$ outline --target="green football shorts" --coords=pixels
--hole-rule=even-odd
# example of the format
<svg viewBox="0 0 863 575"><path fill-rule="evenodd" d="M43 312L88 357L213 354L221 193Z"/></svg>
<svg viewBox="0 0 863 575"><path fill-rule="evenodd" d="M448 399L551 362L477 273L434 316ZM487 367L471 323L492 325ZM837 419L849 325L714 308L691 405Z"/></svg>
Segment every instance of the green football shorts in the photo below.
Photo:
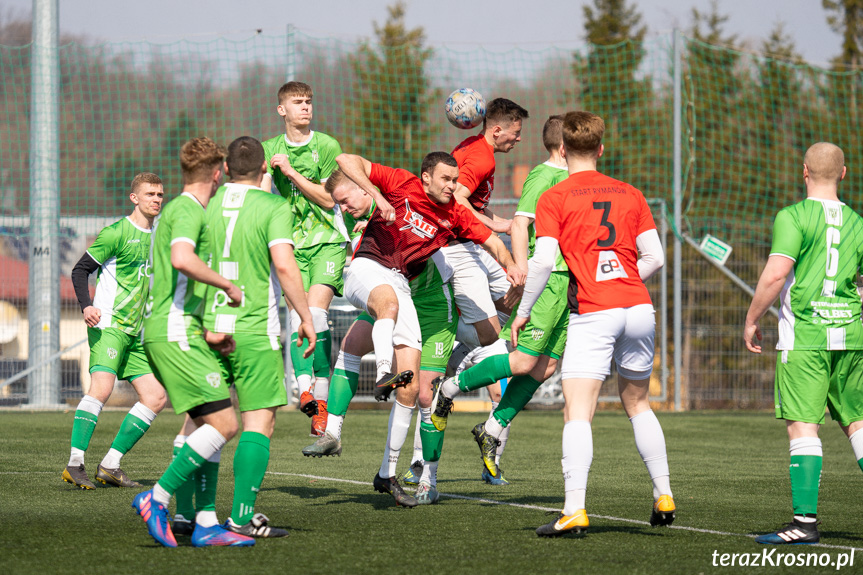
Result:
<svg viewBox="0 0 863 575"><path fill-rule="evenodd" d="M424 271L410 282L412 299L418 316L422 336L421 370L444 373L453 349L458 321L458 316L451 284L444 283L436 265L429 260Z"/></svg>
<svg viewBox="0 0 863 575"><path fill-rule="evenodd" d="M285 374L283 352L278 338L263 335L233 334L237 349L228 356L217 356L227 380L235 386L241 412L286 405L288 400L285 384Z"/></svg>
<svg viewBox="0 0 863 575"><path fill-rule="evenodd" d="M88 327L87 331L90 350L89 372L102 371L113 373L118 379L132 381L144 375L153 373L141 343L139 335L130 335L117 328L96 328Z"/></svg>
<svg viewBox="0 0 863 575"><path fill-rule="evenodd" d="M305 292L313 285L327 285L333 288L337 296L341 295L344 287L343 273L346 261L346 250L344 244L328 243L294 250L294 255L302 276Z"/></svg>
<svg viewBox="0 0 863 575"><path fill-rule="evenodd" d="M569 284L568 272L553 272L550 277L548 283L532 309L530 319L519 336L517 349L522 352L533 356L545 355L554 359L560 359L565 349L569 314L567 302L567 292ZM516 315L516 307L499 336L503 340L509 341L511 334L510 326Z"/></svg>
<svg viewBox="0 0 863 575"><path fill-rule="evenodd" d="M218 358L219 354L211 349L202 338L189 339L189 349L183 350L177 342L148 342L143 345L155 375L165 388L176 413L180 414L200 405L230 398L229 385L223 376Z"/></svg>
<svg viewBox="0 0 863 575"><path fill-rule="evenodd" d="M779 352L776 365L775 384L775 412L778 419L820 424L825 422L825 407L829 410L832 418L844 426L863 419L863 350L788 350Z"/></svg>

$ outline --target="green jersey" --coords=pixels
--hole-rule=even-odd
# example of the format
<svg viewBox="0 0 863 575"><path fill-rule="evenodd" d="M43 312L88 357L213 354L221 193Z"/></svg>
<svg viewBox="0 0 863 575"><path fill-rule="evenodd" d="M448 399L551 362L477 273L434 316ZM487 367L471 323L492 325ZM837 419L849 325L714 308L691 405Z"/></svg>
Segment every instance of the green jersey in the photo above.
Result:
<svg viewBox="0 0 863 575"><path fill-rule="evenodd" d="M541 194L553 186L565 180L569 175L566 167L561 168L549 162L546 162L535 167L528 175L523 186L522 193L516 209L515 215L535 219L536 208ZM535 249L536 237L535 224L531 223L528 228L529 240L529 246L528 258L532 257ZM569 271L558 247L555 264L552 271Z"/></svg>
<svg viewBox="0 0 863 575"><path fill-rule="evenodd" d="M151 250L150 301L144 322L144 342L178 342L183 350L189 350L189 339L202 337L203 297L206 286L186 276L173 267L171 261L171 248L175 243L184 242L193 246L196 254L204 263L210 258L210 250L205 233L205 211L203 206L192 194L183 193L164 207L161 214L155 221Z"/></svg>
<svg viewBox="0 0 863 575"><path fill-rule="evenodd" d="M861 321L861 298L857 290L857 280L863 261L863 219L845 204L836 201L808 199L781 210L775 218L771 255L781 255L793 260L794 264L780 295L779 340L777 350L863 350L863 325Z"/></svg>
<svg viewBox="0 0 863 575"><path fill-rule="evenodd" d="M115 328L131 335L137 335L141 330L143 315L149 292L149 257L151 238L151 230L138 227L127 217L102 230L86 252L101 266L97 272L98 279L93 305L101 311L101 318L96 328Z"/></svg>
<svg viewBox="0 0 863 575"><path fill-rule="evenodd" d="M207 234L212 250L211 268L243 290L243 303L238 307L229 307L227 293L209 286L206 294L204 324L208 330L222 333L279 336L281 330L278 311L281 290L272 270L272 261L269 248L278 244L293 244L293 218L290 204L281 197L252 186L237 184L226 184L219 188L206 211Z"/></svg>
<svg viewBox="0 0 863 575"><path fill-rule="evenodd" d="M304 177L316 184L323 184L337 167L335 159L342 151L337 141L333 138L321 133L312 131L307 141L299 143L289 142L285 133L263 142L268 170L279 193L291 203L295 225L293 237L295 248L300 249L328 243L343 243L349 241L348 231L345 226L340 209L337 205L332 209L327 210L308 200L296 186L279 169L275 169L269 164L275 154L284 154L288 156L291 166Z"/></svg>

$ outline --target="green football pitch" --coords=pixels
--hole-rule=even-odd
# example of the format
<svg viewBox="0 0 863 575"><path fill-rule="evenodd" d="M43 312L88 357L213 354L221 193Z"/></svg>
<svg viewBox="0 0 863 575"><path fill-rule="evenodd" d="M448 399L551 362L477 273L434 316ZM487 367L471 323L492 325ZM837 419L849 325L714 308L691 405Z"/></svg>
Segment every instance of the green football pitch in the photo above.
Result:
<svg viewBox="0 0 863 575"><path fill-rule="evenodd" d="M652 502L650 481L635 448L629 423L623 413L599 412L594 423L594 458L586 501L591 525L586 535L541 540L533 529L551 519L564 500L560 467L562 417L558 412L525 412L516 419L502 464L511 485L500 488L481 482L481 460L469 429L486 415L457 412L451 417L439 473L440 503L413 509L396 508L390 496L375 493L371 484L382 458L388 411L351 411L345 421L341 458L303 458L299 450L308 443L309 419L297 412L279 413L268 472L256 508L270 517L271 524L291 530L287 539L259 540L254 548L193 549L185 537L177 550L156 546L130 505L134 492L109 487L80 492L59 478L67 459L73 413L0 412L0 569L4 573L230 573L350 573L460 573L481 574L544 573L698 573L727 571L732 557L751 566L756 552L767 567L730 570L804 573L837 572L836 562L855 562L838 571L859 573L863 566L863 524L861 520L863 479L846 438L833 422L823 427L824 461L819 512L822 545L772 548L755 545L750 535L775 530L791 518L788 472L788 447L783 424L767 413L708 413L658 414L666 435L678 518L671 528L651 528L647 523ZM182 421L166 412L122 463L129 476L151 487L170 460L172 441ZM86 457L91 478L125 413L111 410L102 414ZM223 521L231 509L233 440L223 453L218 512ZM413 426L400 460L400 472L410 464Z"/></svg>

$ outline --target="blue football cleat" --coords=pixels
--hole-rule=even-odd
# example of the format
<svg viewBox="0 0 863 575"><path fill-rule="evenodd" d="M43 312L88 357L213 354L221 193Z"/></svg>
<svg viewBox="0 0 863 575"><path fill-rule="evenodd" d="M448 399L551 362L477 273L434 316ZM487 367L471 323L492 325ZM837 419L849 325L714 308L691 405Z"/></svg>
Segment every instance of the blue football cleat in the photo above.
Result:
<svg viewBox="0 0 863 575"><path fill-rule="evenodd" d="M168 516L167 509L164 505L152 499L153 494L152 490L148 490L137 495L133 500L132 506L142 518L147 526L148 531L157 543L167 547L177 547L177 542L172 532Z"/></svg>
<svg viewBox="0 0 863 575"><path fill-rule="evenodd" d="M484 467L482 471L482 480L487 483L493 485L509 485L509 482L504 478L502 470L499 468L499 473L498 477L492 476L490 472Z"/></svg>
<svg viewBox="0 0 863 575"><path fill-rule="evenodd" d="M755 543L780 545L785 544L795 545L806 544L814 544L820 542L820 536L818 531L816 522L805 523L795 519L785 527L775 532L759 536L755 538Z"/></svg>
<svg viewBox="0 0 863 575"><path fill-rule="evenodd" d="M256 543L253 538L227 530L221 525L216 525L209 527L203 527L196 524L191 540L193 547L222 546L252 546Z"/></svg>

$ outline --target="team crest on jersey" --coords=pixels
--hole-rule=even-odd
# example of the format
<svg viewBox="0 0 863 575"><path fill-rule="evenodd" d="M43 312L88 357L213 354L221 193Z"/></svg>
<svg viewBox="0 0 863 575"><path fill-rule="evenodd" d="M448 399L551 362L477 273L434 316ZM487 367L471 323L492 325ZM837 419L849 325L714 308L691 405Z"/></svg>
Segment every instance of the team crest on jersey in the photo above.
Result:
<svg viewBox="0 0 863 575"><path fill-rule="evenodd" d="M315 163L318 163L319 159L319 155L317 150L312 150L312 158Z"/></svg>
<svg viewBox="0 0 863 575"><path fill-rule="evenodd" d="M448 229L452 229L452 224L449 220L445 219L441 219L443 220L439 220L439 224L444 227Z"/></svg>
<svg viewBox="0 0 863 575"><path fill-rule="evenodd" d="M118 353L116 349L112 348L108 347L110 348L107 348L107 354L110 359L114 359L117 357Z"/></svg>
<svg viewBox="0 0 863 575"><path fill-rule="evenodd" d="M429 239L435 236L438 230L437 226L425 221L422 215L413 211L410 207L408 199L405 199L406 212L402 219L408 223L408 225L401 227L400 231L410 229L411 232L424 239Z"/></svg>
<svg viewBox="0 0 863 575"><path fill-rule="evenodd" d="M209 384L214 388L219 388L221 381L221 377L220 373L213 372L206 375L206 379Z"/></svg>
<svg viewBox="0 0 863 575"><path fill-rule="evenodd" d="M596 273L596 281L598 282L618 278L624 278L629 277L615 252L611 250L600 251Z"/></svg>
<svg viewBox="0 0 863 575"><path fill-rule="evenodd" d="M534 341L539 341L543 338L544 334L544 330L543 329L533 328L531 336Z"/></svg>

